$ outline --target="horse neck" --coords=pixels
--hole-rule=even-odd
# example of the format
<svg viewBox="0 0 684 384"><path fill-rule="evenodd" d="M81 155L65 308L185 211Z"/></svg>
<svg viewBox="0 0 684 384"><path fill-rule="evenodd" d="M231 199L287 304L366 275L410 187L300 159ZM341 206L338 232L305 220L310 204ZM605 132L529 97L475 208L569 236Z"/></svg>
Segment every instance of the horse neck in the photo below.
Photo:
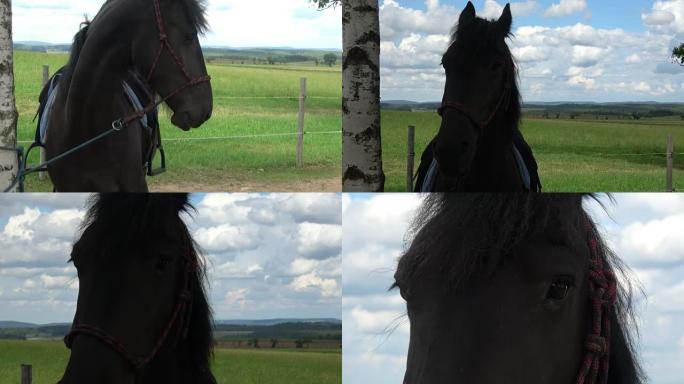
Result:
<svg viewBox="0 0 684 384"><path fill-rule="evenodd" d="M143 377L142 383L147 384L214 384L215 382L210 372L202 372L199 367L194 366L196 357L192 355L191 349L186 341L180 341L175 347L162 349L146 370Z"/></svg>
<svg viewBox="0 0 684 384"><path fill-rule="evenodd" d="M494 191L510 189L512 185L520 185L519 189L522 189L519 172L517 168L516 161L512 151L513 139L513 133L517 126L513 127L510 124L514 124L505 113L500 113L490 125L484 128L485 132L479 145L467 183L479 190L489 190Z"/></svg>
<svg viewBox="0 0 684 384"><path fill-rule="evenodd" d="M130 48L129 39L117 37L112 39L114 28L106 26L102 22L90 27L88 37L82 49L77 63L74 70L65 99L67 128L72 136L77 137L82 140L91 138L96 134L109 129L113 121L124 116L126 107L125 97L122 91L121 82L129 66Z"/></svg>

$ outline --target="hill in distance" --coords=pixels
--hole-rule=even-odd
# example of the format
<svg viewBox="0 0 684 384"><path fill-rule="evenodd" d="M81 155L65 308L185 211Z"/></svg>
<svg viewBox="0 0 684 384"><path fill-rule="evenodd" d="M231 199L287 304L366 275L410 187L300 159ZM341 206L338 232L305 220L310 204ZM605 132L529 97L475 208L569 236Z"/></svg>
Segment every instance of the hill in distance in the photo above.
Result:
<svg viewBox="0 0 684 384"><path fill-rule="evenodd" d="M315 319L277 319L255 320L215 320L215 331L219 334L227 334L239 337L246 335L253 337L263 337L267 338L274 337L288 338L313 337L335 339L341 336L342 320L333 318L317 318ZM70 331L71 323L58 323L42 325L22 322L8 321L0 321L0 339L58 339L63 337Z"/></svg>
<svg viewBox="0 0 684 384"><path fill-rule="evenodd" d="M38 326L38 325L30 323L19 322L11 321L0 321L0 329L11 328L34 328Z"/></svg>
<svg viewBox="0 0 684 384"><path fill-rule="evenodd" d="M282 64L312 62L322 62L325 55L330 54L334 54L339 62L341 55L341 50L337 49L305 49L285 47L253 47L241 48L214 46L206 46L202 48L206 60L209 61L219 60L236 62L244 64L278 63ZM34 41L19 41L13 43L15 50L50 53L69 53L72 44L56 44Z"/></svg>
<svg viewBox="0 0 684 384"><path fill-rule="evenodd" d="M560 117L573 119L577 117L585 118L594 117L638 120L642 118L667 118L684 120L684 103L663 103L651 101L643 102L607 102L603 103L595 102L535 102L524 102L522 109L524 115L547 118ZM426 112L436 111L441 102L418 102L399 100L389 100L381 102L381 108L385 110Z"/></svg>

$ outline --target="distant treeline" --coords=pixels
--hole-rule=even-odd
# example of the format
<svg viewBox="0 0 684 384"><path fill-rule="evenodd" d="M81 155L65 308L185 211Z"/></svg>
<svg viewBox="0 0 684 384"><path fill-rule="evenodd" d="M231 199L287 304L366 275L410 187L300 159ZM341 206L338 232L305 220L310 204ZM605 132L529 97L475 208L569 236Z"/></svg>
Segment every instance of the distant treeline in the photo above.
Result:
<svg viewBox="0 0 684 384"><path fill-rule="evenodd" d="M307 323L285 323L268 326L228 325L217 325L215 328L216 338L220 340L235 340L248 338L265 339L277 338L286 339L297 339L334 340L341 340L342 334L342 325L338 323L323 322Z"/></svg>
<svg viewBox="0 0 684 384"><path fill-rule="evenodd" d="M334 55L338 61L341 56L341 52L332 50L304 49L276 48L234 48L212 47L204 47L203 52L207 61L221 60L244 64L282 64L306 62L324 63L326 55ZM55 45L42 43L23 43L14 43L14 49L19 50L37 52L69 52L72 47L68 44L59 44Z"/></svg>
<svg viewBox="0 0 684 384"><path fill-rule="evenodd" d="M0 339L32 339L37 338L52 339L64 337L69 331L71 326L66 324L62 325L41 326L29 328L6 328L0 329Z"/></svg>
<svg viewBox="0 0 684 384"><path fill-rule="evenodd" d="M332 340L341 340L343 326L339 323L327 322L298 322L296 323L285 323L265 326L257 325L240 325L218 324L215 327L216 338L220 340L234 340L247 338L268 339L274 338L287 339ZM16 339L20 340L31 339L61 339L69 332L71 326L67 323L58 325L0 329L0 339Z"/></svg>
<svg viewBox="0 0 684 384"><path fill-rule="evenodd" d="M528 103L523 105L522 112L524 117L550 119L595 119L618 120L663 119L679 119L684 120L684 104L670 103L567 103L560 104ZM386 110L411 111L435 111L441 103L433 102L418 103L405 101L390 101L382 103L382 108Z"/></svg>

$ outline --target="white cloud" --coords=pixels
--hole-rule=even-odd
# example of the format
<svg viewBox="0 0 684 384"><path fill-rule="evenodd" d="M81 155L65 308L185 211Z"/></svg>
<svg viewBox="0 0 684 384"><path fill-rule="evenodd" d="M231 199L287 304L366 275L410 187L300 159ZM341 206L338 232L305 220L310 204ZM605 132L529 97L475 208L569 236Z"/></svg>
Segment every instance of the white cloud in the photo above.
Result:
<svg viewBox="0 0 684 384"><path fill-rule="evenodd" d="M641 62L641 57L637 54L631 54L633 55L629 55L625 60L626 63L629 64L633 64Z"/></svg>
<svg viewBox="0 0 684 384"><path fill-rule="evenodd" d="M192 197L198 213L183 217L207 259L210 301L217 319L247 318L340 317L341 281L341 194L207 194ZM46 323L72 320L78 286L75 267L67 261L74 240L78 238L79 226L84 214L83 207L86 194L70 201L55 199L50 194L43 197L17 197L18 203L0 195L0 223L5 223L0 233L0 319Z"/></svg>
<svg viewBox="0 0 684 384"><path fill-rule="evenodd" d="M684 238L682 235L682 228L684 228L684 213L670 215L661 219L644 222L637 221L632 223L624 228L621 232L618 242L619 246L633 262L642 263L684 263Z"/></svg>
<svg viewBox="0 0 684 384"><path fill-rule="evenodd" d="M684 89L676 85L684 81L684 69L669 62L670 51L675 44L684 40L684 0L654 2L653 9L671 12L676 19L668 24L648 24L645 32L627 31L621 28L604 28L591 24L591 19L585 17L582 22L573 21L567 25L553 21L545 21L540 25L525 25L515 13L516 5L532 8L531 2L513 3L514 17L514 36L507 41L518 64L521 93L525 101L677 101L684 97ZM386 1L381 11L382 40L381 45L381 92L383 100L404 99L419 101L436 101L441 99L444 86L444 71L439 64L450 38L450 29L456 23L460 10L438 2L430 2L426 10L413 9L393 1ZM555 1L555 12L583 9L574 13L589 14L588 1ZM486 1L478 14L496 18L504 2ZM568 74L570 67L584 67L603 71L597 77L587 72Z"/></svg>
<svg viewBox="0 0 684 384"><path fill-rule="evenodd" d="M206 9L211 31L201 39L203 44L242 47L266 46L270 47L281 46L304 48L341 48L341 6L323 11L316 10L315 5L307 1L287 0L266 0L258 1L230 0L208 0ZM85 13L92 17L96 14L102 4L102 0L71 0L67 2L57 2L49 0L20 0L13 3L13 33L15 41L45 41L55 43L69 43L77 31ZM153 22L151 14L149 22Z"/></svg>
<svg viewBox="0 0 684 384"><path fill-rule="evenodd" d="M554 3L545 11L544 15L548 17L559 17L568 16L573 14L582 12L588 9L586 0L562 0L558 3Z"/></svg>
<svg viewBox="0 0 684 384"><path fill-rule="evenodd" d="M314 289L319 290L322 297L340 297L341 289L336 279L325 279L312 272L295 278L290 285L292 289L298 292L305 292Z"/></svg>
<svg viewBox="0 0 684 384"><path fill-rule="evenodd" d="M307 223L301 223L298 229L297 251L302 255L308 258L324 259L338 255L341 251L342 241L342 229L340 225L319 224Z"/></svg>
<svg viewBox="0 0 684 384"><path fill-rule="evenodd" d="M530 0L522 2L511 2L511 14L515 17L521 17L533 14L538 9L538 2L533 0ZM505 6L497 1L491 0L485 0L484 7L478 14L483 17L493 19L498 19L502 13Z"/></svg>
<svg viewBox="0 0 684 384"><path fill-rule="evenodd" d="M226 224L215 227L199 228L194 233L194 237L202 246L206 250L210 252L233 252L254 249L258 246L260 240L258 231L254 227L238 226L234 226L230 224Z"/></svg>
<svg viewBox="0 0 684 384"><path fill-rule="evenodd" d="M369 311L359 307L351 308L351 318L355 321L357 329L362 333L374 335L381 334L387 332L389 327L396 321L404 315L400 312L388 311Z"/></svg>
<svg viewBox="0 0 684 384"><path fill-rule="evenodd" d="M655 10L649 14L642 14L642 19L646 25L664 25L672 23L675 19L675 16L671 12L662 10Z"/></svg>

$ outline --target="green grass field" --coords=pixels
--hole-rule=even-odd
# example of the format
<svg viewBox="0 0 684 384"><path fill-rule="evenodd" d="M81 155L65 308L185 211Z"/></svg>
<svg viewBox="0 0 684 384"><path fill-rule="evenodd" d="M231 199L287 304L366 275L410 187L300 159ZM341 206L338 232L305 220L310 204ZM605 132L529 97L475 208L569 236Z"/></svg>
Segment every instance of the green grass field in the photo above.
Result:
<svg viewBox="0 0 684 384"><path fill-rule="evenodd" d="M684 152L684 122L677 120L599 121L527 119L522 122L521 128L526 139L531 146L539 165L540 175L545 192L621 192L644 191L655 192L666 191L666 155L650 155L650 153L665 153L667 134L672 133L675 143L675 152ZM382 129L384 169L387 177L386 191L404 191L406 186L407 125L416 125L416 170L422 152L439 128L440 120L436 113L391 111L382 111ZM684 155L675 156L675 186L684 191Z"/></svg>
<svg viewBox="0 0 684 384"><path fill-rule="evenodd" d="M232 349L216 349L212 370L219 383L240 384L342 384L342 358L340 350L308 350ZM20 380L20 364L31 364L33 368L33 383L38 384L54 384L60 379L68 360L69 352L60 341L14 341L0 340L0 384L16 384Z"/></svg>
<svg viewBox="0 0 684 384"><path fill-rule="evenodd" d="M208 66L214 93L214 116L200 128L191 132L184 132L171 125L168 111L161 111L162 136L169 140L165 144L168 162L168 172L155 178L147 178L152 190L221 190L225 191L268 190L311 190L311 184L339 191L340 169L341 135L333 132L341 130L341 71L339 67L303 65L212 65ZM32 141L35 131L34 117L42 81L42 65L49 65L54 72L67 61L67 55L14 51L17 107L20 113L18 131L19 141ZM285 136L246 138L240 136L296 133L300 77L307 77L306 131L303 168L296 169L296 136ZM50 184L30 177L27 183L27 191L48 191L52 189ZM235 136L239 138L216 140L184 140L203 138ZM29 163L36 164L39 158L32 156Z"/></svg>

